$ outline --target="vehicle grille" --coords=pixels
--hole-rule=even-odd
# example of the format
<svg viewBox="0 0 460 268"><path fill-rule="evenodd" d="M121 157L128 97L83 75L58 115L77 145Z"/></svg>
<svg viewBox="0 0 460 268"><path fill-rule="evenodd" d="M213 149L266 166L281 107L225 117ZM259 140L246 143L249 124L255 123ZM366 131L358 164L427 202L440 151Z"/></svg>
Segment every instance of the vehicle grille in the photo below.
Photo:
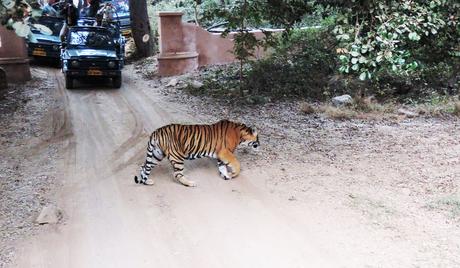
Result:
<svg viewBox="0 0 460 268"><path fill-rule="evenodd" d="M46 44L42 43L30 43L27 45L31 48L42 48L46 49L53 50L53 46L59 46L58 44L54 44L50 43Z"/></svg>
<svg viewBox="0 0 460 268"><path fill-rule="evenodd" d="M79 64L79 66L78 68L70 67L73 69L89 69L93 68L96 69L98 68L102 69L118 69L118 62L115 61L115 67L113 68L109 68L108 64L109 62L110 61L91 60L78 60Z"/></svg>

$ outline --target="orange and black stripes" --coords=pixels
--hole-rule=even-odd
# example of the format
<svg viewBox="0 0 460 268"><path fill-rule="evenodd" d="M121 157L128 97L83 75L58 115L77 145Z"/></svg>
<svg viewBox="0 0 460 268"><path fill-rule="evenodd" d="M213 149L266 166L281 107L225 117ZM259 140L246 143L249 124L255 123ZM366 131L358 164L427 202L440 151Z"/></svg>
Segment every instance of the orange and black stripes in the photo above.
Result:
<svg viewBox="0 0 460 268"><path fill-rule="evenodd" d="M258 138L256 133L250 128L243 124L232 122L227 120L223 120L211 125L189 125L173 124L164 126L154 131L149 140L147 148L147 157L145 162L141 169L140 179L135 175L135 183L152 184L154 182L147 179L152 169L166 156L171 163L174 170L174 178L184 184L190 186L194 186L194 182L186 180L183 174L184 164L184 160L204 157L217 158L220 173L226 178L230 178L230 175L223 169L228 167L231 169L236 168L239 173L239 164L229 162L237 162L232 153L240 143L245 141L258 143Z"/></svg>

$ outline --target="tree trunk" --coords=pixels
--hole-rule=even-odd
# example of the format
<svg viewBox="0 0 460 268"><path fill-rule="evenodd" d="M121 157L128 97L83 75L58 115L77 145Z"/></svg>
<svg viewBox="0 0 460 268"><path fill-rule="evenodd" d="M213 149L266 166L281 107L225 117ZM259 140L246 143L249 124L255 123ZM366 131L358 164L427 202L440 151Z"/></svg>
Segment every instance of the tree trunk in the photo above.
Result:
<svg viewBox="0 0 460 268"><path fill-rule="evenodd" d="M148 16L147 8L147 4L146 0L130 0L129 3L132 35L136 46L136 52L139 57L148 57L154 55L154 40Z"/></svg>

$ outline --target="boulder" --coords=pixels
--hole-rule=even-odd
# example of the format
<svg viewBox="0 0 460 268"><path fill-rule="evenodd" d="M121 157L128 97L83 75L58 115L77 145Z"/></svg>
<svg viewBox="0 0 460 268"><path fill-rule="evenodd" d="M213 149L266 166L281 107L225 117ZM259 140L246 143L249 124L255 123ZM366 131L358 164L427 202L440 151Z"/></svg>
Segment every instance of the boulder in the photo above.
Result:
<svg viewBox="0 0 460 268"><path fill-rule="evenodd" d="M349 105L353 103L353 100L351 96L349 95L340 95L342 96L337 96L333 98L332 99L332 104L337 107L342 106L344 106Z"/></svg>
<svg viewBox="0 0 460 268"><path fill-rule="evenodd" d="M169 87L173 87L177 85L178 84L178 80L175 78L174 78L170 80L166 86Z"/></svg>
<svg viewBox="0 0 460 268"><path fill-rule="evenodd" d="M192 85L190 86L196 89L199 89L203 87L204 85L202 82L194 80L195 81L192 81L190 85Z"/></svg>

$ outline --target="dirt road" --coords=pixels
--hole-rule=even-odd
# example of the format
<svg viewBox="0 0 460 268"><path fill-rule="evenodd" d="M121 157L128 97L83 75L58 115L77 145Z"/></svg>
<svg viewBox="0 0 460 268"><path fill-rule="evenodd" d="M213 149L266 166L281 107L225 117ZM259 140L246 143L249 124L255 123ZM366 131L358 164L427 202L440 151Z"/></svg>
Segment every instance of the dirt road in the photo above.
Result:
<svg viewBox="0 0 460 268"><path fill-rule="evenodd" d="M126 77L124 87L120 90L98 89L65 91L60 73L55 72L59 92L65 97L67 108L64 115L56 115L60 120L56 133L71 132L66 153L63 157L63 185L58 204L63 211L65 224L50 227L48 231L29 242L19 256L18 267L268 267L296 267L306 263L322 266L331 262L329 253L320 249L311 241L308 228L301 228L285 214L293 216L301 212L287 211L285 205L269 199L256 188L252 179L244 173L235 181L225 181L219 178L213 161L195 161L186 167L190 177L198 181L199 188L187 188L172 181L172 175L168 162L161 165L153 174L157 183L152 187L135 185L132 178L143 158L148 132L169 122L188 121L170 104L163 104L155 94L145 94L138 84Z"/></svg>
<svg viewBox="0 0 460 268"><path fill-rule="evenodd" d="M227 182L218 176L216 162L206 159L186 162L186 174L199 185L194 188L187 188L172 180L172 167L165 161L151 173L157 183L153 186L141 186L134 183L133 176L144 159L146 142L150 131L170 122L195 122L199 121L188 108L169 102L147 82L135 79L133 68L128 67L125 73L123 86L119 91L105 88L64 90L62 75L55 69L56 92L66 108L56 112L53 119L55 138L64 140L65 149L58 167L62 172L62 187L57 191L56 202L63 213L62 223L55 225L45 225L39 235L22 242L13 267L235 267L411 267L419 256L418 249L408 241L392 239L386 232L363 223L358 211L340 210L335 202L321 202L312 198L311 202L296 202L271 193L266 184L274 172L242 161L242 174L236 179Z"/></svg>

